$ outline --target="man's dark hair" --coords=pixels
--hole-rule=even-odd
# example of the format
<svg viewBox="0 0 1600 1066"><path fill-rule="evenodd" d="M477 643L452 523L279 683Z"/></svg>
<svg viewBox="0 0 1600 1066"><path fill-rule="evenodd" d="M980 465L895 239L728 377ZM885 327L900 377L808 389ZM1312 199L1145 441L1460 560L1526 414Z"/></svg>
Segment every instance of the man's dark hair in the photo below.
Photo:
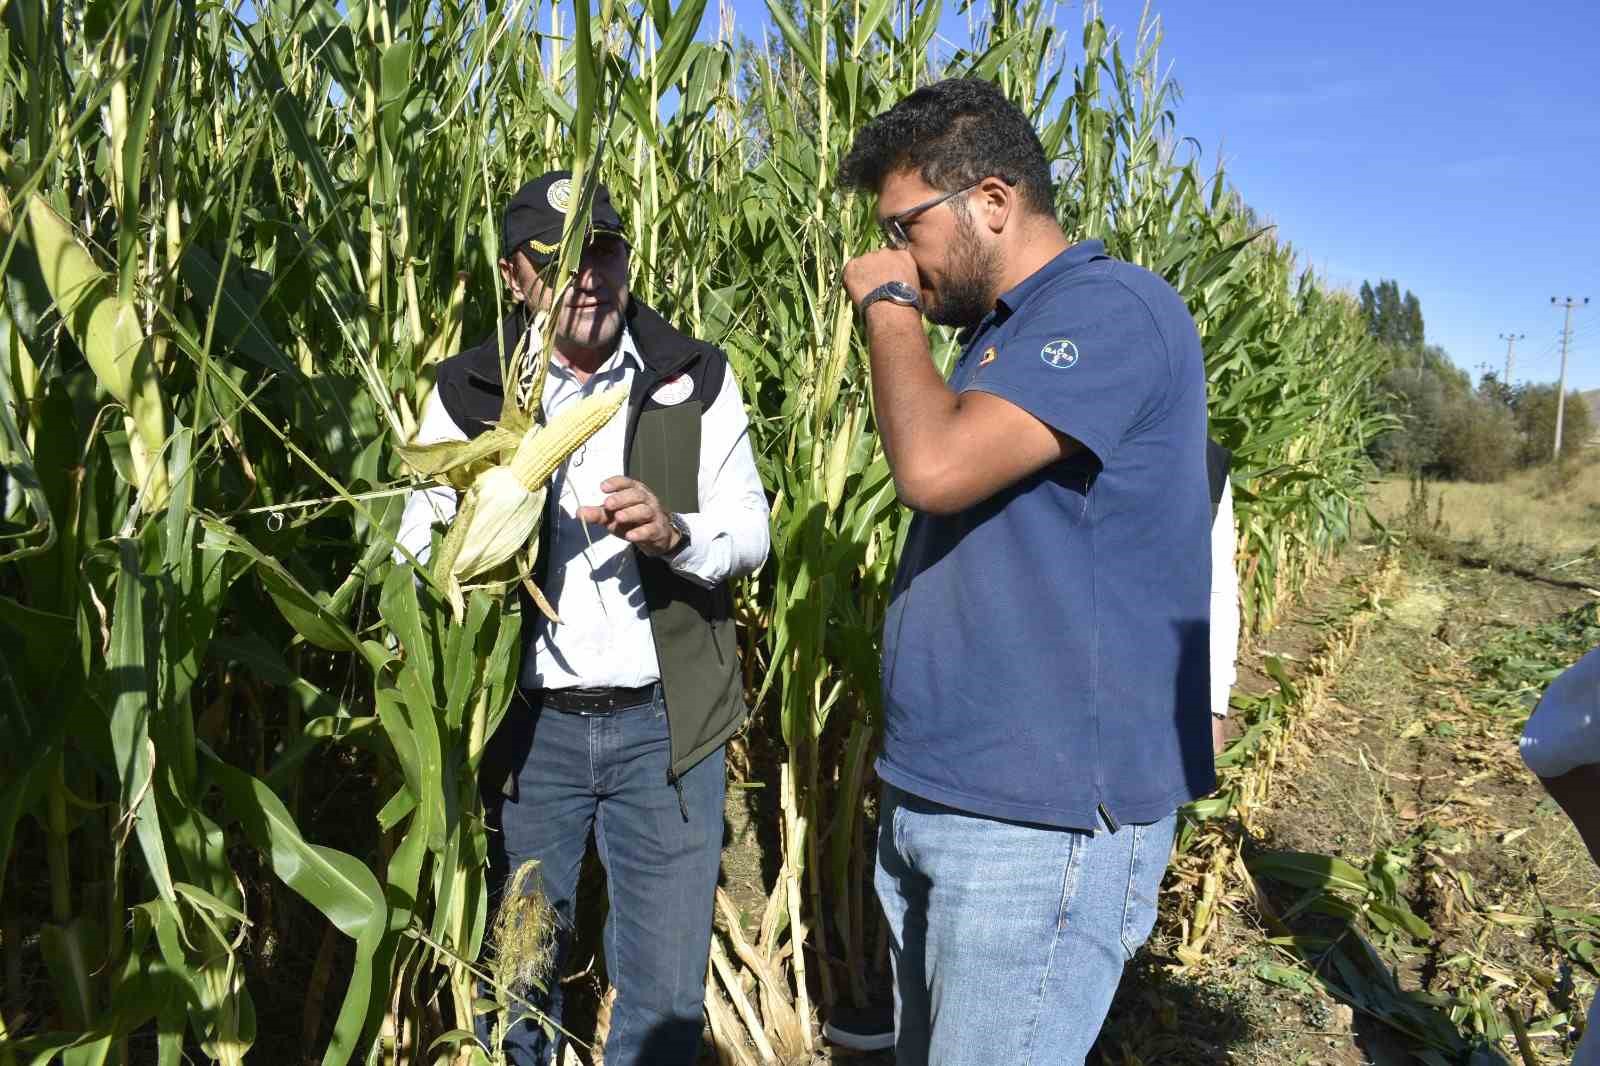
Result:
<svg viewBox="0 0 1600 1066"><path fill-rule="evenodd" d="M1054 197L1049 164L1038 136L1026 115L993 84L977 79L953 78L918 89L869 122L857 136L837 175L844 188L878 192L888 174L915 168L924 182L936 189L952 191L977 182L993 174L1018 188L1023 202L1035 212L1054 216Z"/></svg>

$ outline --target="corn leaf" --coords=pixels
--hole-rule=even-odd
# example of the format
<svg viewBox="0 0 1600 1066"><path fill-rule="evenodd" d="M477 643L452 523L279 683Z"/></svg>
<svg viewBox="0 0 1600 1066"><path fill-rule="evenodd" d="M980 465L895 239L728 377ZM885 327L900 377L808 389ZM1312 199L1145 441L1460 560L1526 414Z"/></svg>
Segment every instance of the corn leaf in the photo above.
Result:
<svg viewBox="0 0 1600 1066"><path fill-rule="evenodd" d="M206 754L206 772L220 787L229 813L240 822L247 838L262 852L275 876L322 913L336 928L355 941L356 960L330 1042L322 1058L323 1066L343 1066L354 1053L368 1014L374 956L387 927L387 908L377 880L361 861L348 854L307 842L277 796L262 782Z"/></svg>
<svg viewBox="0 0 1600 1066"><path fill-rule="evenodd" d="M146 664L144 594L139 545L129 538L117 541L119 565L108 677L110 707L109 730L116 761L123 817L131 821L149 872L162 899L173 904L176 899L156 805L154 760L149 728L152 709L152 686Z"/></svg>

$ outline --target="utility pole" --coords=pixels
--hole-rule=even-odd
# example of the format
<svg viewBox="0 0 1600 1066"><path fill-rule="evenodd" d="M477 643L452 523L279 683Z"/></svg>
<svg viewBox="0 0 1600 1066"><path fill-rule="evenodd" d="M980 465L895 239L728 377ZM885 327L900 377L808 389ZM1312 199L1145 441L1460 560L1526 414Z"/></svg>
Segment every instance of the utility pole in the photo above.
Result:
<svg viewBox="0 0 1600 1066"><path fill-rule="evenodd" d="M1562 442L1567 361L1571 335L1570 321L1572 312L1575 307L1581 308L1589 303L1589 297L1584 297L1580 303L1569 296L1562 301L1555 297L1551 297L1551 305L1565 308L1565 319L1561 342L1561 370L1557 396L1557 413L1555 427L1553 459L1559 462Z"/></svg>
<svg viewBox="0 0 1600 1066"><path fill-rule="evenodd" d="M1515 334L1501 333L1498 338L1506 341L1508 345L1505 362L1505 370L1502 384L1509 389L1511 381L1512 370L1514 363L1514 346L1517 341L1525 338L1526 334Z"/></svg>

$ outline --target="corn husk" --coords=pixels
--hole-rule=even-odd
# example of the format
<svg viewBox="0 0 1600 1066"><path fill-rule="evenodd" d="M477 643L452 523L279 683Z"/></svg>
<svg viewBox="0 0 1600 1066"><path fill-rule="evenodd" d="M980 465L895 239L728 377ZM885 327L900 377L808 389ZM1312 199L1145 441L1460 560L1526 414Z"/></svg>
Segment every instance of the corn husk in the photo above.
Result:
<svg viewBox="0 0 1600 1066"><path fill-rule="evenodd" d="M495 466L481 475L469 491L474 498L461 549L456 555L451 572L456 581L467 581L506 562L525 546L538 523L545 496L545 490L530 491L519 482L508 466Z"/></svg>

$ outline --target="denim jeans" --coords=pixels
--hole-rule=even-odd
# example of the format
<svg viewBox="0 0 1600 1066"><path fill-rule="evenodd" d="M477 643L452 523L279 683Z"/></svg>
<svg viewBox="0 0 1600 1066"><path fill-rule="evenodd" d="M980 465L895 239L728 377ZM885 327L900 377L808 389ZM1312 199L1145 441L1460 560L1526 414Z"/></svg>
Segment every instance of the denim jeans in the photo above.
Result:
<svg viewBox="0 0 1600 1066"><path fill-rule="evenodd" d="M681 776L682 799L668 780L669 742L665 705L658 686L652 700L602 716L581 716L517 699L486 752L482 780L491 851L491 890L496 899L508 873L530 859L539 861L540 885L558 915L558 960L569 947L579 869L591 828L607 875L609 906L603 936L607 972L617 993L604 1052L607 1066L690 1066L696 1059L702 1029L704 989L723 827L724 755L720 749ZM526 1019L514 1025L503 1044L513 1066L544 1066L555 1061L560 1047L535 1023ZM559 1023L562 1005L558 980L547 995L529 997ZM508 772L514 784L505 795Z"/></svg>
<svg viewBox="0 0 1600 1066"><path fill-rule="evenodd" d="M883 788L875 886L888 922L895 981L896 1063L900 1066L1073 1066L1083 1062L1105 1018L1125 964L1146 939L1155 922L1158 890L1174 839L1175 814L1155 823L1088 832L1019 824L977 816L919 798L887 784Z"/></svg>

